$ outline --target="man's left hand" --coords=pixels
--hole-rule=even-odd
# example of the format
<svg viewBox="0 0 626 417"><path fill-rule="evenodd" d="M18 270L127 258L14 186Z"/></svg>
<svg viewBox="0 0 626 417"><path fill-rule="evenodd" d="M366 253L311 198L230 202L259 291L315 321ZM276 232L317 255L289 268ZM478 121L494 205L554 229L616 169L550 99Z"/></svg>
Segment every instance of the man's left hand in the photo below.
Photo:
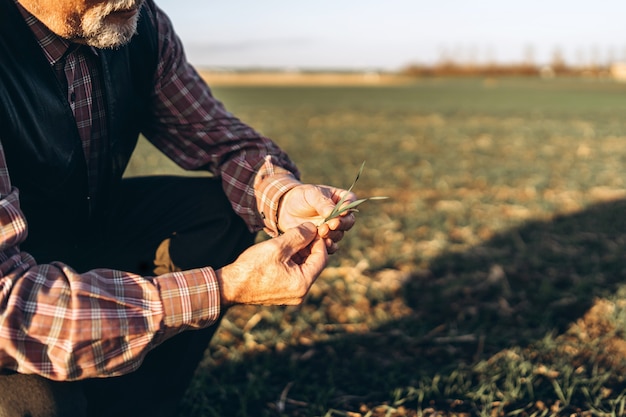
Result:
<svg viewBox="0 0 626 417"><path fill-rule="evenodd" d="M331 213L334 207L346 193L348 193L344 205L356 200L356 195L346 190L324 185L301 184L291 189L282 197L278 215L278 226L280 230L287 230L306 222L311 222L318 225L318 233L324 240L329 254L337 251L338 247L337 243L343 238L345 232L352 228L356 220L353 212L346 212L338 217L322 223L325 218Z"/></svg>

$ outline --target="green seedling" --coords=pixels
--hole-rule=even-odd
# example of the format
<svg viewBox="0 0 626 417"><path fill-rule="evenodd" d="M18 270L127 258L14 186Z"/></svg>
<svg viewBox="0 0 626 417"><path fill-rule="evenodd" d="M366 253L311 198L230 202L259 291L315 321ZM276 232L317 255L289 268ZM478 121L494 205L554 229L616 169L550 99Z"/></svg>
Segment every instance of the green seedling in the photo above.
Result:
<svg viewBox="0 0 626 417"><path fill-rule="evenodd" d="M344 204L348 195L352 190L362 173L366 161L363 161L354 181L348 190L337 203L334 207L332 212L318 225L318 227L334 218L341 216L343 213L348 211L353 212L358 212L358 206L366 201L371 200L381 200L389 198L385 196L376 196L357 200L345 205Z"/></svg>

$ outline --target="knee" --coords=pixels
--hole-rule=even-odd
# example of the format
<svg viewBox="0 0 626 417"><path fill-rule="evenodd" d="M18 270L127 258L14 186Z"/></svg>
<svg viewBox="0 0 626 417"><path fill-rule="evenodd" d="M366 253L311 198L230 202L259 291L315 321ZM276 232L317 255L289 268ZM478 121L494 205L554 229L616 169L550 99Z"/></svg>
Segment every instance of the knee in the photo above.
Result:
<svg viewBox="0 0 626 417"><path fill-rule="evenodd" d="M218 268L232 262L246 249L254 243L256 234L249 231L245 222L228 206L215 211L204 219L198 218L193 227L180 230L162 242L157 251L157 259L154 264L169 265L170 270L183 270L207 266Z"/></svg>
<svg viewBox="0 0 626 417"><path fill-rule="evenodd" d="M81 387L74 383L51 381L35 375L23 375L18 373L9 375L0 375L0 417L86 417L86 401Z"/></svg>

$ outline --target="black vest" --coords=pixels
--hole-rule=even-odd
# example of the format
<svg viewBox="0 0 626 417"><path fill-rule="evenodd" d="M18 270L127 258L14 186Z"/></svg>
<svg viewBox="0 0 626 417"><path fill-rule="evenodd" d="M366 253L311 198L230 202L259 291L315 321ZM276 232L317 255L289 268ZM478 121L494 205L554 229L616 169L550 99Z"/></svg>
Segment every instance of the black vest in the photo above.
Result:
<svg viewBox="0 0 626 417"><path fill-rule="evenodd" d="M101 166L102 177L95 198L88 199L87 168L75 120L66 98L67 94L42 52L32 32L23 19L13 0L0 0L0 141L4 149L11 182L20 192L20 204L29 225L29 236L22 247L28 250L38 242L53 241L64 244L92 232L106 216L108 203L114 194L136 144L141 127L146 121L152 82L157 63L157 33L153 20L155 10L151 0L144 4L139 20L138 31L129 44L116 50L100 50L102 82L104 88L108 130L108 136Z"/></svg>

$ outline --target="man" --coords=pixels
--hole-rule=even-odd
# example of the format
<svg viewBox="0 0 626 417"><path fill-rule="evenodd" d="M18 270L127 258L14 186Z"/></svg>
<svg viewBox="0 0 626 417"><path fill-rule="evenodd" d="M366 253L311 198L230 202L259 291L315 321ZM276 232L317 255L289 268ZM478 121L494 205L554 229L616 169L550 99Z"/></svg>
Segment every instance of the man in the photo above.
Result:
<svg viewBox="0 0 626 417"><path fill-rule="evenodd" d="M189 64L167 17L151 0L0 0L0 416L171 416L224 312L231 305L242 303L276 305L299 304L346 232L355 224L352 213L317 227L346 190L300 183L297 168L277 146L226 112ZM140 132L184 169L211 171L213 178L156 177L121 179ZM253 245L254 233L263 228L275 238Z"/></svg>

